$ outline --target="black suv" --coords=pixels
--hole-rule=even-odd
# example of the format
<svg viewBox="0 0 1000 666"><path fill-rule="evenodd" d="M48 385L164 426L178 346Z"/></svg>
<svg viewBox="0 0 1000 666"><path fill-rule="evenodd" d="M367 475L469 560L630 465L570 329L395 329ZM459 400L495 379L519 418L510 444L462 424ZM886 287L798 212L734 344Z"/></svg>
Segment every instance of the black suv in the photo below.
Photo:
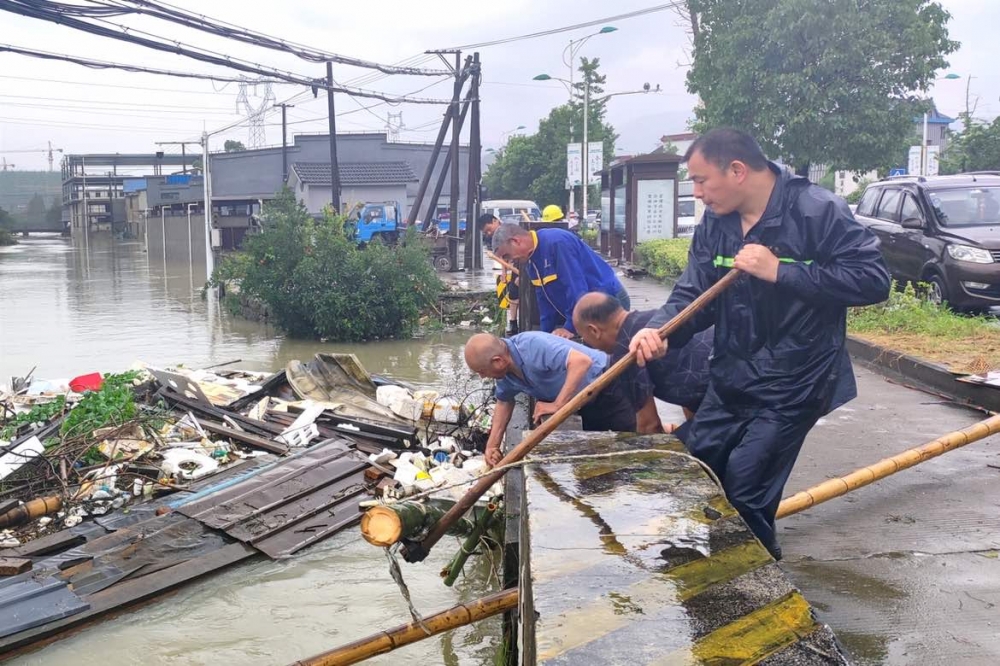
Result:
<svg viewBox="0 0 1000 666"><path fill-rule="evenodd" d="M928 298L937 302L946 302L956 310L979 310L1000 304L1000 172L977 172L950 176L916 177L895 177L881 180L867 187L855 211L857 220L867 226L879 237L884 258L893 277L900 282L923 282L929 285Z"/></svg>

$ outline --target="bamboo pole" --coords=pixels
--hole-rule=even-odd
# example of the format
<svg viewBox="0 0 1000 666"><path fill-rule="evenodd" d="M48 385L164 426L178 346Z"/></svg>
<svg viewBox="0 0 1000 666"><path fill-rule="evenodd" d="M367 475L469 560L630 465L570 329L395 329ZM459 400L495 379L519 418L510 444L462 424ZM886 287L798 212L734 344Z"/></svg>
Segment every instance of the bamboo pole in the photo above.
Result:
<svg viewBox="0 0 1000 666"><path fill-rule="evenodd" d="M0 515L0 528L12 527L59 511L62 507L63 502L61 496L49 496L31 500Z"/></svg>
<svg viewBox="0 0 1000 666"><path fill-rule="evenodd" d="M346 666L424 639L434 635L490 617L515 608L518 604L519 596L518 590L514 588L490 595L446 610L424 618L423 623L431 633L428 634L418 623L410 623L377 633L337 648L294 663L290 666Z"/></svg>
<svg viewBox="0 0 1000 666"><path fill-rule="evenodd" d="M461 545L459 550L449 563L441 572L445 585L450 587L454 584L469 557L474 551L485 533L490 529L497 519L498 504L492 503L487 506L485 511L478 516L473 530Z"/></svg>
<svg viewBox="0 0 1000 666"><path fill-rule="evenodd" d="M930 442L885 459L841 477L831 479L784 499L780 504L776 515L778 519L803 511L816 505L870 484L898 472L955 449L1000 432L1000 415L995 415L966 428L944 435Z"/></svg>
<svg viewBox="0 0 1000 666"><path fill-rule="evenodd" d="M438 522L446 513L446 509L432 502L425 503L419 502L402 501L373 507L362 516L360 526L363 538L371 544L380 547L388 547L403 539L411 539L419 535ZM469 516L465 516L453 526L449 533L459 536L464 536L474 531L478 519L487 509L478 510L477 506Z"/></svg>
<svg viewBox="0 0 1000 666"><path fill-rule="evenodd" d="M594 381L583 389L566 404L530 433L500 461L494 470L482 476L472 487L445 515L430 531L422 541L406 541L401 552L407 562L421 562L430 550L494 483L503 477L506 471L505 466L522 460L539 443L555 430L560 424L586 404L636 362L636 352L630 352L609 368ZM734 268L657 331L661 339L665 339L689 320L704 307L741 277L741 271Z"/></svg>

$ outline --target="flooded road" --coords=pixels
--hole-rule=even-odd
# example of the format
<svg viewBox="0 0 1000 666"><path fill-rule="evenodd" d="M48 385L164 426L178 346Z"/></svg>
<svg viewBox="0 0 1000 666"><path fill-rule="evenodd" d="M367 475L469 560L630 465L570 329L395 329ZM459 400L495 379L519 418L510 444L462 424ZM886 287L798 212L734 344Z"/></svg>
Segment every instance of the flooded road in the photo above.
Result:
<svg viewBox="0 0 1000 666"><path fill-rule="evenodd" d="M205 266L189 267L187 247L169 248L166 256L147 256L140 241L112 241L106 234L88 238L33 237L0 251L0 382L4 384L34 368L36 378L67 378L93 371L119 371L138 360L158 366L181 363L195 368L241 359L234 367L272 371L295 359L307 359L320 350L354 352L369 371L448 391L467 376L460 349L469 332L451 332L416 340L344 345L287 339L271 326L235 318L201 297ZM286 561L255 560L190 585L137 610L93 626L11 663L46 665L64 664L112 666L141 663L200 664L283 664L410 620L405 603L389 575L383 552L362 541L356 529L350 529ZM447 538L423 564L403 567L416 607L426 614L484 595L490 588L488 565L478 561L453 588L446 588L437 574L458 547ZM492 664L500 634L498 618L425 641L370 663L467 664Z"/></svg>

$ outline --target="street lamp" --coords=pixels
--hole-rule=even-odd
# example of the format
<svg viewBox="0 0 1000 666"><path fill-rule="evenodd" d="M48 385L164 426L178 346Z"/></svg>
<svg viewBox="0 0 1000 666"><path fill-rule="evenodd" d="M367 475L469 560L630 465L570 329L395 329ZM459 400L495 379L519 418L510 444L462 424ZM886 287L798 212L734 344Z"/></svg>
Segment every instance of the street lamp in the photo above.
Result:
<svg viewBox="0 0 1000 666"><path fill-rule="evenodd" d="M581 149L581 182L583 211L581 219L585 221L588 213L589 183L589 147L588 140L590 93L589 81L584 81L583 131L583 139ZM659 83L654 90L647 81L641 90L612 93L598 98L595 102L603 102L615 96L634 94L645 94L651 92L657 93L661 92ZM535 76L532 80L541 81L555 80L570 86L568 90L572 91L572 82L543 73ZM572 183L570 186L570 209L574 209Z"/></svg>
<svg viewBox="0 0 1000 666"><path fill-rule="evenodd" d="M501 146L505 145L505 137L506 137L516 132L526 129L525 125L519 125L514 129L502 132L500 136L500 144Z"/></svg>
<svg viewBox="0 0 1000 666"><path fill-rule="evenodd" d="M566 85L570 103L573 101L575 59L583 45L592 37L611 33L617 31L616 27L608 25L601 28L597 32L589 34L577 39L569 41L562 54L562 60L569 70L569 80L555 78L544 74L534 77L537 81L557 80ZM585 173L587 156L586 131L587 117L585 112L584 119L584 139L581 152L581 158L583 162ZM574 210L574 189L571 185L570 190L569 208ZM571 123L570 130L570 142L573 142L573 128ZM589 81L587 83L585 92L589 94ZM584 209L583 219L586 219L586 209Z"/></svg>

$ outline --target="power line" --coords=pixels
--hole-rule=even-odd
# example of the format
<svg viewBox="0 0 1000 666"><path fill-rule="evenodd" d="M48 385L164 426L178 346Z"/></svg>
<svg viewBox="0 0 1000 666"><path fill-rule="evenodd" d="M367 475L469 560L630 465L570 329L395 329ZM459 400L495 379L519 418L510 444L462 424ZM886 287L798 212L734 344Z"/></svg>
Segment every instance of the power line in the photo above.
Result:
<svg viewBox="0 0 1000 666"><path fill-rule="evenodd" d="M245 80L240 77L183 72L103 61L19 47L7 44L0 44L0 52L8 52L29 57L70 62L94 69L117 69L137 73L147 73L184 78L189 78L231 83Z"/></svg>
<svg viewBox="0 0 1000 666"><path fill-rule="evenodd" d="M164 132L168 133L187 134L190 130L182 130L175 127L170 128L160 127L154 127L134 126L124 127L120 125L116 125L84 124L73 122L62 123L57 121L41 121L33 119L0 117L0 122L7 124L18 124L22 125L90 129L99 129L103 130L128 132L147 131L160 133Z"/></svg>
<svg viewBox="0 0 1000 666"><path fill-rule="evenodd" d="M675 0L668 3L617 15L553 29L506 38L483 42L450 47L442 50L467 50L505 44L517 41L527 40L594 26L613 21L619 21L644 15L677 8L685 5L684 0Z"/></svg>
<svg viewBox="0 0 1000 666"><path fill-rule="evenodd" d="M149 104L138 102L120 102L108 100L101 100L70 98L37 96L23 95L11 95L4 93L0 93L0 98L65 102L76 102L90 104L117 106L142 107L160 109L176 109L194 111L211 111L232 113L221 107L201 107L186 105L166 105L153 103Z"/></svg>
<svg viewBox="0 0 1000 666"><path fill-rule="evenodd" d="M147 32L99 19L95 20L120 28L120 32L68 16L59 9L47 9L43 7L63 7L43 0L0 0L0 10L55 23L89 33L143 46L152 49L181 55L203 62L315 88L328 89L322 80L305 77L292 73L234 58L230 56L188 46L178 41L167 42L165 38ZM334 92L389 101L434 104L449 104L450 100L405 99L394 100L385 95L360 89L334 88ZM145 34L153 39L138 36L132 33Z"/></svg>
<svg viewBox="0 0 1000 666"><path fill-rule="evenodd" d="M307 61L318 63L330 62L376 70L385 74L392 74L426 76L439 76L448 73L442 70L432 70L386 65L351 57L335 54L241 27L237 25L191 12L167 3L158 3L146 0L119 0L114 6L119 7L126 3L131 7L122 13L136 13L143 14L219 36L270 49L291 53Z"/></svg>
<svg viewBox="0 0 1000 666"><path fill-rule="evenodd" d="M221 91L200 91L153 87L137 86L103 83L54 79L31 77L26 77L0 74L0 78L5 79L23 80L35 82L56 83L88 87L109 88L166 92L177 94L204 95L218 96ZM281 85L290 85L292 84L278 83Z"/></svg>
<svg viewBox="0 0 1000 666"><path fill-rule="evenodd" d="M231 83L247 82L247 79L234 76L226 76L180 72L97 60L24 48L0 43L0 52L8 52L45 59L66 61L96 69L120 69L126 71L141 73L148 73L185 78L190 78ZM392 97L381 93L353 88L344 88L334 87L332 91L365 98L377 99L392 103L405 103L449 105L450 100L420 98ZM309 87L326 90L328 86L321 80L278 80L271 78L253 79L253 82L278 84L283 83L293 83ZM7 0L0 0L1 4Z"/></svg>
<svg viewBox="0 0 1000 666"><path fill-rule="evenodd" d="M234 112L212 112L196 111L164 110L160 112L150 109L113 109L109 108L97 109L88 106L66 105L54 105L11 102L4 102L2 107L31 108L53 110L82 111L88 114L121 117L130 117L147 118L156 117L166 119L175 119L171 114L194 116L190 120L198 120L206 116L224 116L231 117L238 114Z"/></svg>

